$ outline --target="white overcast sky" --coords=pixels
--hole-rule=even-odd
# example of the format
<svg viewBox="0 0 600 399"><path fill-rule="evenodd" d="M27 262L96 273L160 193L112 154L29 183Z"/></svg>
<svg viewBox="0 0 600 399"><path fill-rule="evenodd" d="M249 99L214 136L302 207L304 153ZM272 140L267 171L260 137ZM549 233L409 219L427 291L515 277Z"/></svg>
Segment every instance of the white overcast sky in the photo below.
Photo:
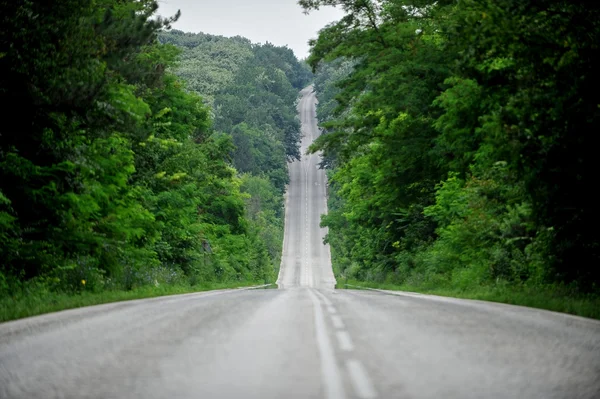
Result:
<svg viewBox="0 0 600 399"><path fill-rule="evenodd" d="M337 20L343 16L342 12L332 7L325 7L318 11L313 11L308 15L303 14L302 9L294 0L159 0L158 14L164 16L173 16L179 8L182 14L179 20L172 27L187 32L201 32L229 37L239 35L247 38L254 42L263 43L267 41L279 46L286 45L292 49L298 58L305 58L308 54L309 47L307 43L309 39L316 38L318 31L330 22Z"/></svg>

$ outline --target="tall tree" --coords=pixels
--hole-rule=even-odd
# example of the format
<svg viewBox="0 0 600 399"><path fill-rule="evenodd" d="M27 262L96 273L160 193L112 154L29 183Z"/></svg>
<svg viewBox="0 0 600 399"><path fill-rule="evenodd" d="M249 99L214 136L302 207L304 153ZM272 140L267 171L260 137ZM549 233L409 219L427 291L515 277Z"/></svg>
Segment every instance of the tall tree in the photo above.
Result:
<svg viewBox="0 0 600 399"><path fill-rule="evenodd" d="M352 62L352 72L339 75L337 83L320 84L321 95L336 97L319 110L327 132L312 149L323 150L332 173L332 212L324 220L348 270L366 277L424 280L434 276L453 285L507 280L516 284L527 282L574 283L577 289L594 290L598 288L598 238L593 227L599 220L597 209L592 203L592 136L598 125L595 73L598 36L598 8L578 1L511 1L469 0L460 2L339 0L300 0L308 11L324 6L340 6L347 15L324 29L312 44L310 62L320 76L333 65Z"/></svg>

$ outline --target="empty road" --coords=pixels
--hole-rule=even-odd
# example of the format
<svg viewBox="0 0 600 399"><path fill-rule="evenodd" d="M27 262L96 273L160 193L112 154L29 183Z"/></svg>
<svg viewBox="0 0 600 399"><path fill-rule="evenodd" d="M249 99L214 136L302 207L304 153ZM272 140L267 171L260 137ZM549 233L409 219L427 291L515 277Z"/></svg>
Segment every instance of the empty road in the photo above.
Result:
<svg viewBox="0 0 600 399"><path fill-rule="evenodd" d="M326 233L326 229L320 228L320 215L327 213L326 194L326 178L325 171L319 168L320 158L318 154L306 155L309 146L319 135L316 117L316 98L311 86L301 92L302 97L298 106L298 110L301 121L302 131L301 151L303 159L289 164L290 183L286 195L286 225L280 274L277 283L279 288L312 287L334 289L336 282L331 265L331 258L328 246L323 245L323 239Z"/></svg>
<svg viewBox="0 0 600 399"><path fill-rule="evenodd" d="M325 231L319 227L319 215L326 211L324 173L317 169L318 156L312 155L290 165L291 180L287 197L285 242L278 289L226 290L134 301L77 309L0 324L0 398L337 398L437 398L600 398L600 321L527 308L406 293L374 291L334 290L335 280L331 270L329 248L321 243ZM303 151L317 134L314 94L306 88L299 106L303 132Z"/></svg>

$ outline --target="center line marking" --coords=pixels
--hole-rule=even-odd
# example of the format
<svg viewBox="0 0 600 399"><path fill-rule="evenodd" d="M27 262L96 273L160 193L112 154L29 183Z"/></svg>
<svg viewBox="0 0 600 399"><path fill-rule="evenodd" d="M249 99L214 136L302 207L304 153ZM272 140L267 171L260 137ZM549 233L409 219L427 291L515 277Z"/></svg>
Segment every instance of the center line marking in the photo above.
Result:
<svg viewBox="0 0 600 399"><path fill-rule="evenodd" d="M351 359L347 361L347 366L348 372L350 376L350 380L358 397L362 399L373 399L377 397L377 394L373 385L368 375L361 362L355 359Z"/></svg>
<svg viewBox="0 0 600 399"><path fill-rule="evenodd" d="M321 362L321 372L322 382L325 389L325 398L330 399L344 399L346 396L341 377L335 357L334 351L327 333L323 312L317 296L309 288L308 293L313 303L315 318L316 339Z"/></svg>
<svg viewBox="0 0 600 399"><path fill-rule="evenodd" d="M331 318L333 324L336 329L342 329L344 328L344 324L340 316L336 315L332 315Z"/></svg>
<svg viewBox="0 0 600 399"><path fill-rule="evenodd" d="M352 351L354 350L354 346L352 342L352 340L348 332L346 331L337 331L336 336L337 334L338 342L339 346L341 350L346 351Z"/></svg>
<svg viewBox="0 0 600 399"><path fill-rule="evenodd" d="M325 295L318 291L315 291L315 292L321 299L326 306L331 307L334 305L332 303Z"/></svg>

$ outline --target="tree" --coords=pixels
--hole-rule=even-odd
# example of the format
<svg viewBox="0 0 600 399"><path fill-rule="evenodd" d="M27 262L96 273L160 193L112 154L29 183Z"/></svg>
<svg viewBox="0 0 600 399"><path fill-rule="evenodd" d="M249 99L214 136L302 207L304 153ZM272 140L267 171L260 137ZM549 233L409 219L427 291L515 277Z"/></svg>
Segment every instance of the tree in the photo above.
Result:
<svg viewBox="0 0 600 399"><path fill-rule="evenodd" d="M322 150L332 171L333 212L323 220L330 228L330 238L347 269L365 278L423 281L428 279L450 283L508 281L512 284L552 282L572 284L580 290L596 291L600 276L595 265L598 260L598 238L593 227L598 221L597 207L592 203L592 135L598 123L595 74L598 33L598 8L586 6L583 2L547 1L540 2L471 0L458 2L334 0L300 0L307 11L333 5L343 8L347 16L323 29L312 45L309 62L317 72L319 96L326 99L318 111L326 132L311 150ZM339 70L341 65L352 65L351 72ZM330 69L338 68L337 77Z"/></svg>

